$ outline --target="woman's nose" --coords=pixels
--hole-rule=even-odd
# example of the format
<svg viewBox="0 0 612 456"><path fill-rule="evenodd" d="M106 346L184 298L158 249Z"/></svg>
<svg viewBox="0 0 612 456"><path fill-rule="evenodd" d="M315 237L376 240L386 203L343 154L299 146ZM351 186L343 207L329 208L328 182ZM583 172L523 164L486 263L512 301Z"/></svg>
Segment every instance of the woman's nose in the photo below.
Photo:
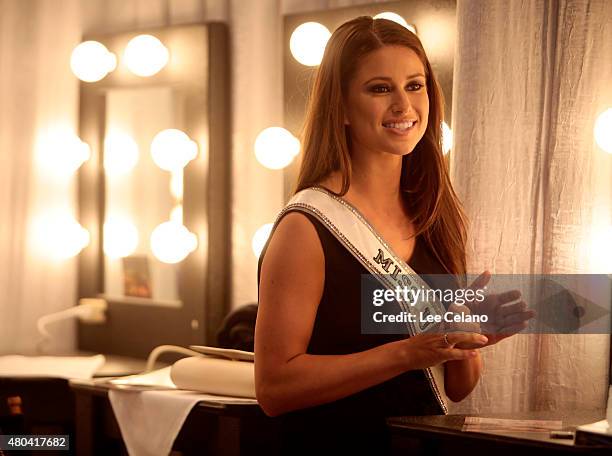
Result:
<svg viewBox="0 0 612 456"><path fill-rule="evenodd" d="M395 105L392 105L391 110L394 114L402 114L407 111L406 110L405 108L397 104L393 104Z"/></svg>
<svg viewBox="0 0 612 456"><path fill-rule="evenodd" d="M393 113L400 114L407 112L411 109L411 104L409 98L407 94L403 92L399 92L394 98L391 106L391 110Z"/></svg>

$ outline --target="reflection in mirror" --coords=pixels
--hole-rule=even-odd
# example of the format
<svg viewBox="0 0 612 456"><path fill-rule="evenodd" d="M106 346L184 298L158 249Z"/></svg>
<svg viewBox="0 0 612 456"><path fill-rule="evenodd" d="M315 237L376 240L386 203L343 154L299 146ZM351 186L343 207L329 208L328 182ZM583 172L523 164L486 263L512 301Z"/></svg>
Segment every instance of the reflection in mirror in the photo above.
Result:
<svg viewBox="0 0 612 456"><path fill-rule="evenodd" d="M118 89L108 90L106 97L106 132L104 142L104 164L106 180L105 216L104 225L105 276L104 293L112 297L127 296L149 298L162 305L180 305L177 287L178 265L163 263L152 254L150 243L151 234L158 225L169 220L172 209L180 203L171 192L171 172L162 169L153 161L150 151L151 142L160 131L170 128L183 128L177 107L178 101L169 87L154 87L152 88ZM177 222L182 223L182 214Z"/></svg>

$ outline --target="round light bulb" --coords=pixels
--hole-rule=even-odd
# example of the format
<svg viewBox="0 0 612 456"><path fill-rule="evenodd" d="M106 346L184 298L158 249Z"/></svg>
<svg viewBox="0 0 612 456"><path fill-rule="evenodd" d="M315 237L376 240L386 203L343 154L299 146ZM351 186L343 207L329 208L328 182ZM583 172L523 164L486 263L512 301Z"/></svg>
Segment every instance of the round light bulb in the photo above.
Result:
<svg viewBox="0 0 612 456"><path fill-rule="evenodd" d="M88 231L72 218L71 218L64 221L56 226L56 239L61 250L60 255L65 258L69 258L77 255L84 248L90 243L90 235Z"/></svg>
<svg viewBox="0 0 612 456"><path fill-rule="evenodd" d="M173 264L182 261L186 256L197 248L197 238L195 234L189 232L185 226L174 221L167 221L157 226L153 231L150 238L150 243L151 249L156 258L165 263Z"/></svg>
<svg viewBox="0 0 612 456"><path fill-rule="evenodd" d="M82 164L90 158L91 152L89 145L82 141L76 135L66 132L57 131L49 132L41 137L37 147L38 149L36 159L39 165L52 174L62 177L68 176L75 172Z"/></svg>
<svg viewBox="0 0 612 456"><path fill-rule="evenodd" d="M77 137L72 137L58 157L58 162L61 163L66 170L71 173L77 170L85 161L89 160L91 154L91 150L88 144L84 142Z"/></svg>
<svg viewBox="0 0 612 456"><path fill-rule="evenodd" d="M88 144L84 142L77 137L76 140L73 144L74 149L73 150L73 158L74 156L73 166L74 170L78 169L79 167L91 157L91 150Z"/></svg>
<svg viewBox="0 0 612 456"><path fill-rule="evenodd" d="M102 43L95 41L85 41L76 46L72 52L70 62L71 70L76 77L85 82L95 82L100 80L116 68L117 60L115 55L109 51Z"/></svg>
<svg viewBox="0 0 612 456"><path fill-rule="evenodd" d="M251 242L253 252L258 259L271 233L273 226L271 222L260 227L255 233L252 238L252 244Z"/></svg>
<svg viewBox="0 0 612 456"><path fill-rule="evenodd" d="M70 215L56 213L40 217L37 224L36 231L36 236L38 239L38 245L53 258L58 259L67 259L78 255L80 251L88 245L90 241L90 233L84 228Z"/></svg>
<svg viewBox="0 0 612 456"><path fill-rule="evenodd" d="M129 41L124 51L123 59L128 69L133 73L139 76L146 77L151 76L159 72L168 62L169 58L169 54L168 50L159 39L151 35L137 35Z"/></svg>
<svg viewBox="0 0 612 456"><path fill-rule="evenodd" d="M594 134L595 140L598 146L603 150L608 153L612 153L612 108L608 108L608 109L599 115L595 123L594 130Z"/></svg>
<svg viewBox="0 0 612 456"><path fill-rule="evenodd" d="M176 129L166 129L156 134L152 141L150 149L153 161L162 169L169 171L178 171L185 167L189 162L197 157L198 147L195 141L191 140L187 134L180 130Z"/></svg>
<svg viewBox="0 0 612 456"><path fill-rule="evenodd" d="M322 59L327 42L332 34L326 27L319 23L315 22L308 22L302 24L295 29L292 34L290 40L290 49L293 56L300 63L307 66L315 66L319 65Z"/></svg>
<svg viewBox="0 0 612 456"><path fill-rule="evenodd" d="M110 133L105 139L104 146L104 167L106 172L110 175L123 175L129 173L137 164L139 155L138 146L133 138L127 134L115 131Z"/></svg>
<svg viewBox="0 0 612 456"><path fill-rule="evenodd" d="M118 218L111 218L104 223L103 232L103 249L106 255L112 258L120 258L129 256L135 251L138 245L139 238L137 228L130 220Z"/></svg>
<svg viewBox="0 0 612 456"><path fill-rule="evenodd" d="M299 153L300 147L300 141L295 137L286 129L279 127L270 127L261 131L256 138L254 146L255 155L260 164L270 169L281 169L289 165Z"/></svg>
<svg viewBox="0 0 612 456"><path fill-rule="evenodd" d="M60 228L58 225L58 234L60 230L64 233L58 237L62 240L59 243L62 249L63 257L68 258L78 255L77 254L90 243L90 233L75 220L71 219L66 221Z"/></svg>
<svg viewBox="0 0 612 456"><path fill-rule="evenodd" d="M612 274L612 226L600 226L593 229L591 237L590 255L591 269L591 273Z"/></svg>
<svg viewBox="0 0 612 456"><path fill-rule="evenodd" d="M442 132L443 154L446 155L451 149L453 145L453 135L452 131L446 122L442 121Z"/></svg>

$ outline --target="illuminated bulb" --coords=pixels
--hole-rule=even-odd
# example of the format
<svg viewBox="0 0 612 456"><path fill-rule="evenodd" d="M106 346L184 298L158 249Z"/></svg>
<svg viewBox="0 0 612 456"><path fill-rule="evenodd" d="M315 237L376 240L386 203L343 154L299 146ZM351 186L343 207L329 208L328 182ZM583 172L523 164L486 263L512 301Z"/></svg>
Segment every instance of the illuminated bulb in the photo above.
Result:
<svg viewBox="0 0 612 456"><path fill-rule="evenodd" d="M78 169L79 167L91 157L91 150L88 144L77 138L73 146L73 152L72 157L75 159L72 162L74 170Z"/></svg>
<svg viewBox="0 0 612 456"><path fill-rule="evenodd" d="M37 217L34 223L34 236L37 247L54 259L67 259L75 256L90 243L90 233L76 221L73 216L68 213L58 212L51 212Z"/></svg>
<svg viewBox="0 0 612 456"><path fill-rule="evenodd" d="M66 147L61 157L57 157L58 161L63 163L67 171L72 172L76 171L85 161L89 160L91 153L89 145L78 138L78 137L74 137Z"/></svg>
<svg viewBox="0 0 612 456"><path fill-rule="evenodd" d="M132 222L126 219L115 218L111 218L104 223L103 240L103 247L105 254L112 258L120 258L129 256L135 251L138 245L139 237L137 228Z"/></svg>
<svg viewBox="0 0 612 456"><path fill-rule="evenodd" d="M170 192L173 197L177 200L182 200L183 196L183 172L183 170L175 171L171 172L170 187Z"/></svg>
<svg viewBox="0 0 612 456"><path fill-rule="evenodd" d="M183 222L183 207L181 204L177 204L172 210L170 214L170 220L177 223L182 224Z"/></svg>
<svg viewBox="0 0 612 456"><path fill-rule="evenodd" d="M273 227L273 223L269 223L262 226L257 230L253 236L252 241L252 250L258 259L271 233Z"/></svg>
<svg viewBox="0 0 612 456"><path fill-rule="evenodd" d="M409 30L416 35L416 28L412 25L407 23L403 17L398 14L391 12L383 12L378 14L373 17L375 19L385 19L390 20L399 24L403 26Z"/></svg>
<svg viewBox="0 0 612 456"><path fill-rule="evenodd" d="M292 34L290 40L290 49L293 56L300 63L307 66L315 66L319 65L322 59L327 42L330 38L331 34L327 28L321 24L316 22L308 22L302 24L295 29Z"/></svg>
<svg viewBox="0 0 612 456"><path fill-rule="evenodd" d="M138 146L133 138L127 134L115 131L110 133L105 139L104 146L104 167L106 172L110 175L121 175L126 174L134 168L138 161L139 152L138 151Z"/></svg>
<svg viewBox="0 0 612 456"><path fill-rule="evenodd" d="M150 149L153 161L162 169L169 171L176 171L180 170L186 166L188 162L196 158L198 151L198 147L195 141L191 140L187 134L180 130L176 129L166 129L156 134L152 141Z"/></svg>
<svg viewBox="0 0 612 456"><path fill-rule="evenodd" d="M594 128L594 134L596 142L601 149L607 152L612 154L612 108L609 108L598 116Z"/></svg>
<svg viewBox="0 0 612 456"><path fill-rule="evenodd" d="M55 131L49 132L38 143L37 162L48 172L58 176L67 176L73 173L86 161L90 158L91 152L88 144L82 141L75 135L68 132Z"/></svg>
<svg viewBox="0 0 612 456"><path fill-rule="evenodd" d="M74 219L70 218L57 225L56 226L56 241L58 242L58 246L61 250L60 255L65 258L69 258L75 256L84 248L89 244L90 240L89 232L84 228Z"/></svg>
<svg viewBox="0 0 612 456"><path fill-rule="evenodd" d="M95 41L85 41L76 46L72 52L71 57L70 64L73 74L81 80L85 82L95 82L100 80L116 68L117 60L115 55L109 51L102 43Z"/></svg>
<svg viewBox="0 0 612 456"><path fill-rule="evenodd" d="M590 259L592 267L591 270L593 273L612 274L612 226L606 227L599 227L594 230L591 240L591 244Z"/></svg>
<svg viewBox="0 0 612 456"><path fill-rule="evenodd" d="M453 135L452 131L447 124L443 120L442 125L442 132L443 154L446 155L451 149L453 145Z"/></svg>
<svg viewBox="0 0 612 456"><path fill-rule="evenodd" d="M157 226L153 231L150 238L151 249L156 258L165 263L173 264L182 261L186 256L197 248L197 238L195 234L189 232L185 226L174 221L167 221Z"/></svg>
<svg viewBox="0 0 612 456"><path fill-rule="evenodd" d="M63 257L68 258L75 256L90 243L90 233L74 219L69 219L57 227L57 239Z"/></svg>
<svg viewBox="0 0 612 456"><path fill-rule="evenodd" d="M129 41L126 47L123 55L123 59L126 65L131 72L139 76L146 77L151 76L159 72L168 63L169 57L169 52L159 39L151 35L139 35Z"/></svg>
<svg viewBox="0 0 612 456"><path fill-rule="evenodd" d="M271 169L281 169L289 165L299 153L300 147L300 141L285 129L280 127L269 127L260 132L255 141L254 149L256 157L260 164Z"/></svg>

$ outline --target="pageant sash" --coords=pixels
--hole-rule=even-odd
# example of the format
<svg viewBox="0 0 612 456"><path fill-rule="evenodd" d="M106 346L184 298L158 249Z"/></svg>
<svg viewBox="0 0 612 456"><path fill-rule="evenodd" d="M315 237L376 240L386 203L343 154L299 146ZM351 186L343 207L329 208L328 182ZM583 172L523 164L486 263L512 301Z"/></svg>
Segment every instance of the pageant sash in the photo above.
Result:
<svg viewBox="0 0 612 456"><path fill-rule="evenodd" d="M360 213L356 208L341 198L320 187L312 187L295 194L276 219L275 226L285 213L292 211L301 211L312 215L318 219L362 265L387 289L394 290L398 287L414 287L426 290L431 287L407 264L396 255L390 247ZM446 396L444 390L444 371L443 365L425 369L426 376L434 395L445 413L447 413ZM443 315L446 310L438 301L428 302L422 299L410 303L398 300L399 305L403 311L417 315ZM407 321L408 332L411 336L435 330L440 324L423 322L415 318L414 323Z"/></svg>

